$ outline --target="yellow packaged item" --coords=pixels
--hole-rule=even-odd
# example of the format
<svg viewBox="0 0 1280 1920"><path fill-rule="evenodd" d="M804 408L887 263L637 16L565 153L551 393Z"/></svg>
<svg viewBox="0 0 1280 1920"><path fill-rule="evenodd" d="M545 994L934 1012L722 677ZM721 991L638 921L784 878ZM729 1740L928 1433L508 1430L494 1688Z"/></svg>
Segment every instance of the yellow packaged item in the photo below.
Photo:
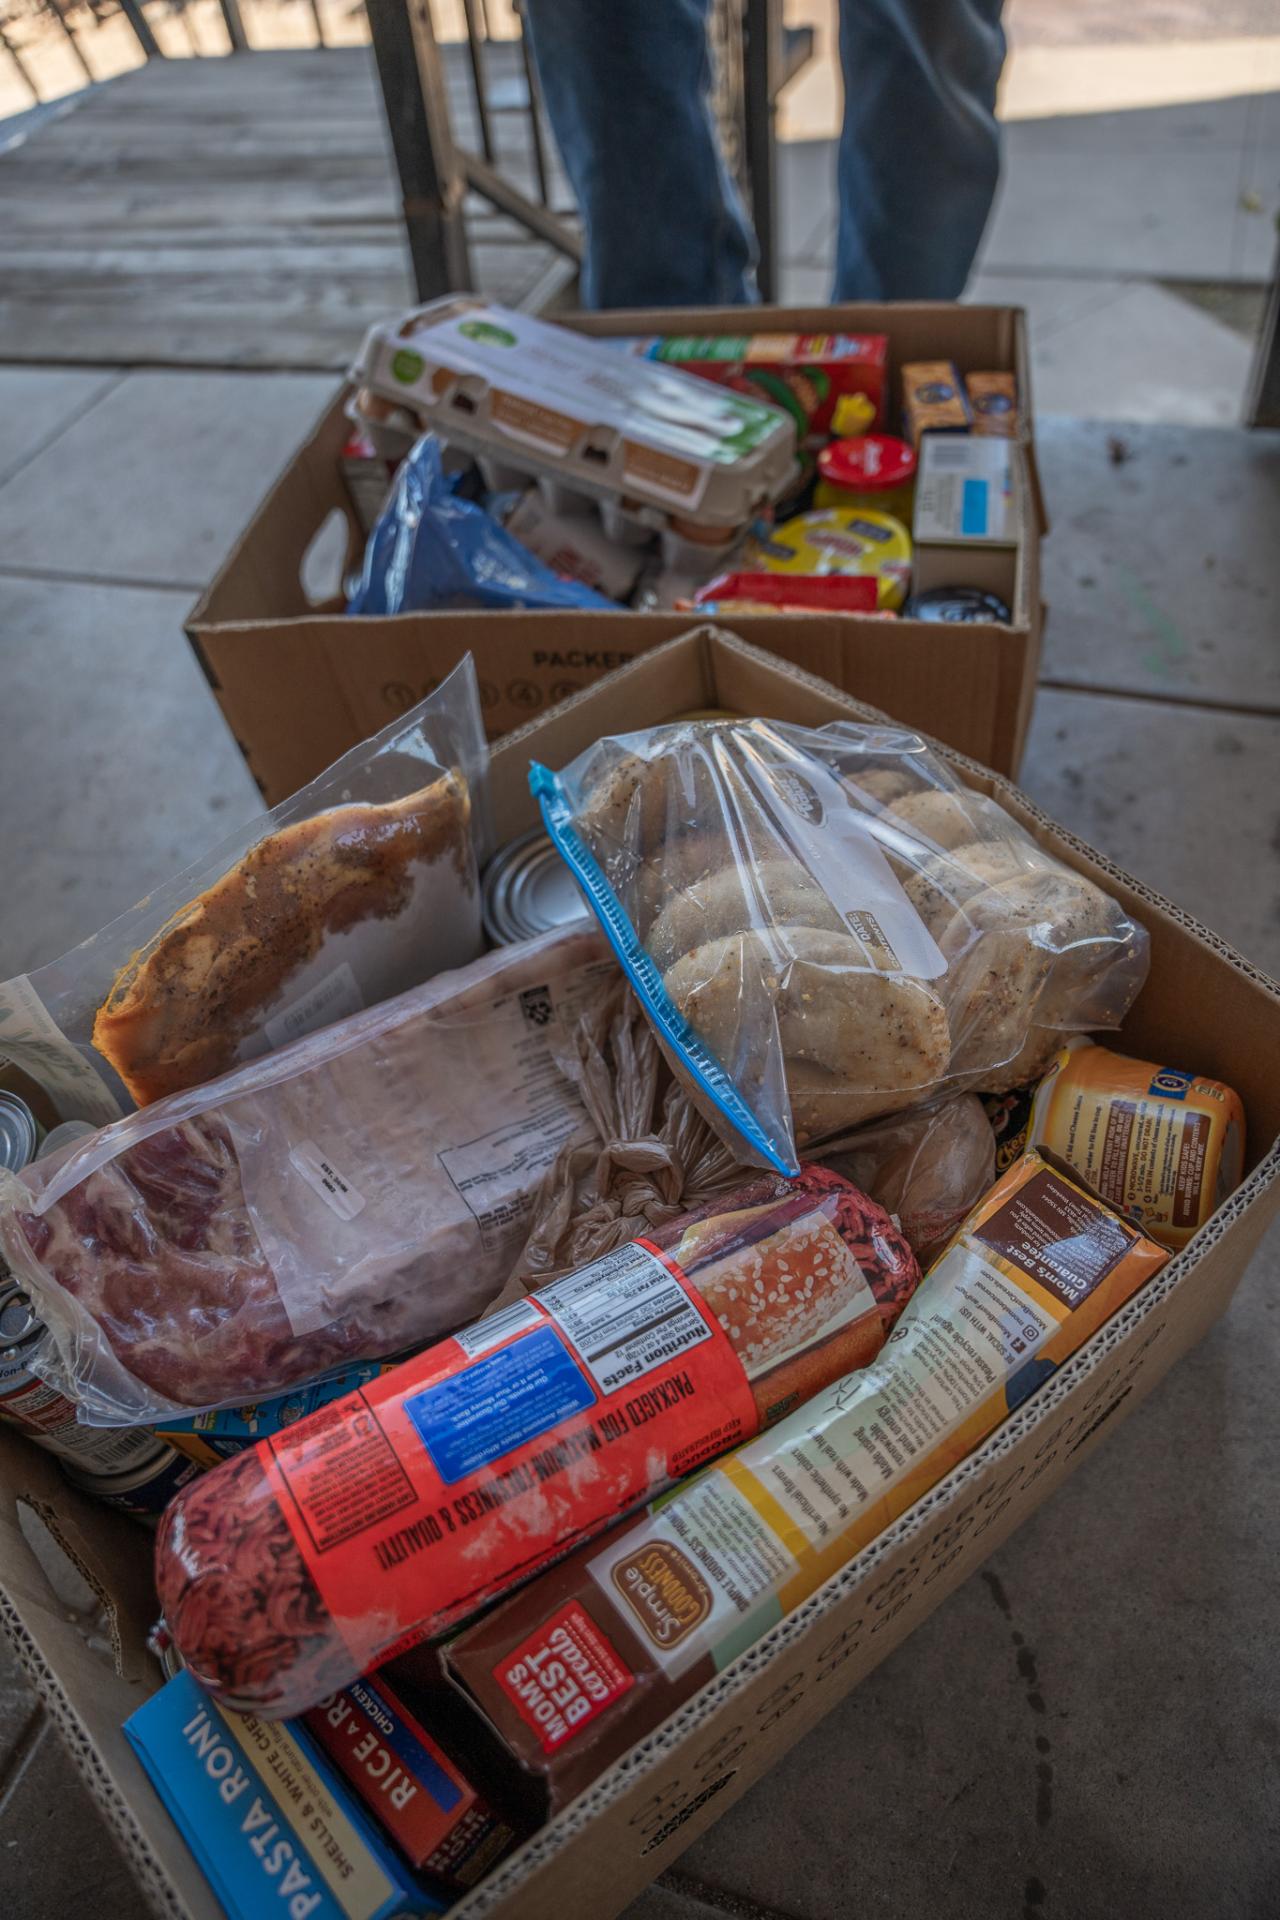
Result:
<svg viewBox="0 0 1280 1920"><path fill-rule="evenodd" d="M1047 1147L1076 1169L1110 1205L1163 1245L1179 1250L1239 1183L1243 1173L1244 1117L1239 1096L1222 1082L1110 1052L1079 1035L1060 1050L1036 1092L1030 1120L1029 1145Z"/></svg>
<svg viewBox="0 0 1280 1920"><path fill-rule="evenodd" d="M912 543L908 529L892 515L868 509L833 508L800 515L752 539L746 550L743 564L770 572L809 575L849 574L874 576L877 580L877 603L880 610L896 610L903 604L910 582Z"/></svg>
<svg viewBox="0 0 1280 1920"><path fill-rule="evenodd" d="M831 430L836 437L845 438L854 437L867 432L874 426L877 416L876 403L865 393L849 393L842 396L836 401L831 420Z"/></svg>

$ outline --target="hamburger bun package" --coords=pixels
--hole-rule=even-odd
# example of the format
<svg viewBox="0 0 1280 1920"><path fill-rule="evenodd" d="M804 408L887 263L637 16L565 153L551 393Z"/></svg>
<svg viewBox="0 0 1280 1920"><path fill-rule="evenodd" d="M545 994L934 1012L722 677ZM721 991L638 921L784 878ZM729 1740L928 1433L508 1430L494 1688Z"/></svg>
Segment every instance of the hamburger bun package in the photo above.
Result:
<svg viewBox="0 0 1280 1920"><path fill-rule="evenodd" d="M549 831L586 895L648 1014L669 1062L739 1158L793 1172L799 1151L949 1091L1002 1091L1038 1078L1071 1032L1118 1026L1145 978L1147 933L1098 887L1047 853L997 803L963 787L921 737L891 727L839 722L814 730L762 719L682 722L599 741L558 774L535 764L530 777Z"/></svg>
<svg viewBox="0 0 1280 1920"><path fill-rule="evenodd" d="M1028 1397L1164 1264L1169 1255L1033 1150L1012 1166L978 1205L907 1304L878 1357L820 1390L779 1424L728 1454L631 1522L582 1548L457 1635L445 1648L446 1669L542 1790L550 1810L561 1806L768 1633L938 1481Z"/></svg>
<svg viewBox="0 0 1280 1920"><path fill-rule="evenodd" d="M473 959L482 951L477 845L483 840L487 754L474 665L469 655L428 697L265 816L256 817L60 960L0 985L0 1052L46 1087L62 1117L102 1125L154 1100L186 1090Z"/></svg>

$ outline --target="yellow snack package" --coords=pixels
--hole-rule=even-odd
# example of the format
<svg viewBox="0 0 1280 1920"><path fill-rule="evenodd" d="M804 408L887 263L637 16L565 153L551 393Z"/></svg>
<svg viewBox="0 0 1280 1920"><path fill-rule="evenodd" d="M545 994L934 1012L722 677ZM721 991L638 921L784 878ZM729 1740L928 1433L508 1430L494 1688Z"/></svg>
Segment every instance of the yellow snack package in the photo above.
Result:
<svg viewBox="0 0 1280 1920"><path fill-rule="evenodd" d="M1031 1111L1028 1144L1046 1147L1078 1171L1111 1206L1164 1246L1178 1251L1239 1183L1243 1170L1245 1116L1237 1093L1219 1081L1115 1053L1079 1035L1060 1050L1037 1089Z"/></svg>
<svg viewBox="0 0 1280 1920"><path fill-rule="evenodd" d="M890 514L863 508L831 508L799 515L764 534L758 534L747 544L745 566L775 573L815 576L838 574L872 575L877 581L877 603L879 610L895 610L903 604L910 581L912 542L906 527Z"/></svg>

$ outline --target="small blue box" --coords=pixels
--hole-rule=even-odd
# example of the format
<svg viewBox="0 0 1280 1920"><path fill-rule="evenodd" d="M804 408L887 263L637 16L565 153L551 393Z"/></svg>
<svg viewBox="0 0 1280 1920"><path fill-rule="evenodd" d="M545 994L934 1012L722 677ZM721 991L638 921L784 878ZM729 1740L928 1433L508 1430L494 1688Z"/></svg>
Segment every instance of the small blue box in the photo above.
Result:
<svg viewBox="0 0 1280 1920"><path fill-rule="evenodd" d="M376 1829L334 1769L296 1722L273 1723L221 1711L185 1672L174 1677L126 1722L124 1730L156 1789L231 1920L386 1920L443 1913L448 1903L422 1885Z"/></svg>

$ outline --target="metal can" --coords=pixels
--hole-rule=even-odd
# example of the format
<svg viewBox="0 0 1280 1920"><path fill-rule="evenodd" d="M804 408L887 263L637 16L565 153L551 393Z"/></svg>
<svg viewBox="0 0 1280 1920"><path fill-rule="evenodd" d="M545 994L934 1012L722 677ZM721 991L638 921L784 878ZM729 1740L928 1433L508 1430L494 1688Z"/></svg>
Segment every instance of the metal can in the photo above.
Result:
<svg viewBox="0 0 1280 1920"><path fill-rule="evenodd" d="M185 1670L185 1662L174 1643L166 1622L162 1616L152 1628L147 1638L147 1648L159 1664L167 1680Z"/></svg>
<svg viewBox="0 0 1280 1920"><path fill-rule="evenodd" d="M482 910L485 933L496 946L530 939L584 915L587 910L572 876L546 834L536 828L502 848L487 865L482 882Z"/></svg>
<svg viewBox="0 0 1280 1920"><path fill-rule="evenodd" d="M43 1133L29 1105L16 1093L0 1088L0 1167L16 1174L35 1158Z"/></svg>
<svg viewBox="0 0 1280 1920"><path fill-rule="evenodd" d="M911 597L902 609L902 618L950 623L992 622L1008 625L1011 618L1009 606L996 594L982 589L966 586L934 588Z"/></svg>
<svg viewBox="0 0 1280 1920"><path fill-rule="evenodd" d="M107 1473L96 1472L78 1465L64 1463L64 1472L73 1485L103 1502L125 1512L153 1527L173 1496L185 1485L205 1470L196 1462L186 1458L164 1442L148 1434L149 1450L145 1458L125 1468Z"/></svg>
<svg viewBox="0 0 1280 1920"><path fill-rule="evenodd" d="M156 1445L154 1436L136 1429L103 1429L79 1424L74 1403L39 1377L31 1364L48 1335L20 1285L0 1268L0 1420L23 1431L32 1441L63 1459L93 1471L112 1473L143 1459Z"/></svg>

